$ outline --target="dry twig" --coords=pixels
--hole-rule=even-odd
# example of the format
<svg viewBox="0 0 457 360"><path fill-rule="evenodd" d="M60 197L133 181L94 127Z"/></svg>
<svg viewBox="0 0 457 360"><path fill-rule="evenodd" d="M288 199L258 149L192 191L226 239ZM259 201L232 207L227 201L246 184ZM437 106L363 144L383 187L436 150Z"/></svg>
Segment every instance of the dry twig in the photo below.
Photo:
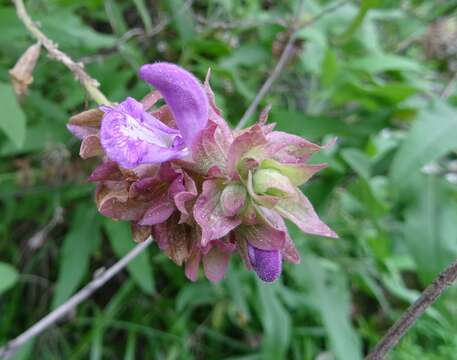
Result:
<svg viewBox="0 0 457 360"><path fill-rule="evenodd" d="M22 21L28 30L42 45L48 52L51 57L65 65L75 76L78 81L83 85L92 99L99 104L108 104L110 103L103 93L98 89L99 85L99 82L88 75L86 71L84 70L83 65L74 61L65 53L58 49L58 45L56 44L45 35L32 20L26 10L23 0L13 0L17 13L18 18Z"/></svg>
<svg viewBox="0 0 457 360"><path fill-rule="evenodd" d="M64 210L60 206L55 209L52 219L48 223L33 235L27 242L28 247L32 250L36 250L42 246L50 232L58 225L64 221L63 213L64 215Z"/></svg>
<svg viewBox="0 0 457 360"><path fill-rule="evenodd" d="M47 315L23 333L14 339L8 342L4 347L0 348L0 359L8 359L12 357L18 349L30 340L40 334L78 306L82 302L89 298L92 294L106 283L127 266L135 257L141 253L154 241L150 236L147 240L139 244L126 255L108 269L104 271L63 304Z"/></svg>
<svg viewBox="0 0 457 360"><path fill-rule="evenodd" d="M366 360L380 360L384 359L386 355L399 341L406 333L419 317L425 312L428 307L432 305L441 294L454 283L457 278L457 260L439 274L429 286L425 289L421 295L407 310L402 316L388 331L366 358Z"/></svg>
<svg viewBox="0 0 457 360"><path fill-rule="evenodd" d="M347 3L349 1L345 0L328 7L323 10L302 24L299 24L299 16L301 16L303 1L300 2L298 12L297 10L297 15L293 21L289 29L291 34L287 43L275 67L260 89L252 102L238 123L235 129L238 130L242 129L246 124L255 111L263 97L267 94L273 84L282 72L290 57L293 53L295 41L300 30L313 24L324 16L336 10Z"/></svg>

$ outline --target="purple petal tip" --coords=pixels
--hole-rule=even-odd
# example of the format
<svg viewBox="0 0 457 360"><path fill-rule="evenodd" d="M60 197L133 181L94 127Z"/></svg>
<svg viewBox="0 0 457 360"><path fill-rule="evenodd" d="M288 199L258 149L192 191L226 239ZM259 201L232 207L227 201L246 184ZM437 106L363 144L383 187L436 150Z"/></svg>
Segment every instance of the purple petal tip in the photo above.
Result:
<svg viewBox="0 0 457 360"><path fill-rule="evenodd" d="M262 250L252 246L248 244L248 254L250 262L259 278L265 282L273 282L278 279L282 271L282 256L280 250Z"/></svg>
<svg viewBox="0 0 457 360"><path fill-rule="evenodd" d="M139 71L139 76L144 80L155 87L161 94L170 108L174 116L177 125L187 145L191 147L198 134L207 126L209 106L207 96L202 86L197 78L189 72L178 66L170 63L161 62L157 63L143 65Z"/></svg>

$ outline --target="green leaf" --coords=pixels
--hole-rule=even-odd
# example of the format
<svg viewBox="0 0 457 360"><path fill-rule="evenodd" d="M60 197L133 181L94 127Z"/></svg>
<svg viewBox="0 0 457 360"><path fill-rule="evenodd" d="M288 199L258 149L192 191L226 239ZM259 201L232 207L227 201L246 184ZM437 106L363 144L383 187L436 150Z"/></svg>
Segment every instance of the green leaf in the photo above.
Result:
<svg viewBox="0 0 457 360"><path fill-rule="evenodd" d="M134 3L140 15L142 21L145 27L146 33L147 34L151 34L153 30L151 18L148 11L144 0L133 0Z"/></svg>
<svg viewBox="0 0 457 360"><path fill-rule="evenodd" d="M33 351L36 338L32 338L23 344L21 346L13 355L10 360L28 360L32 358L32 353Z"/></svg>
<svg viewBox="0 0 457 360"><path fill-rule="evenodd" d="M175 302L177 311L181 312L185 309L197 306L204 304L211 304L216 302L217 296L214 290L214 286L207 282L201 282L197 283L190 283L186 285L180 290Z"/></svg>
<svg viewBox="0 0 457 360"><path fill-rule="evenodd" d="M397 55L389 54L376 54L352 60L350 63L350 67L360 70L362 70L372 74L388 71L411 71L418 72L422 71L422 66L417 62L408 58Z"/></svg>
<svg viewBox="0 0 457 360"><path fill-rule="evenodd" d="M355 78L350 78L338 88L333 95L333 102L337 104L342 105L352 101L356 101L370 109L385 108L387 104L396 104L405 100L418 92L418 88L413 86L397 82L392 82L385 84L369 84L362 82Z"/></svg>
<svg viewBox="0 0 457 360"><path fill-rule="evenodd" d="M11 288L16 282L18 278L18 274L15 268L8 264L3 262L0 262L0 294L1 294Z"/></svg>
<svg viewBox="0 0 457 360"><path fill-rule="evenodd" d="M128 331L127 342L127 344L124 356L124 360L134 360L135 358L135 354L137 346L137 337L135 332L133 331Z"/></svg>
<svg viewBox="0 0 457 360"><path fill-rule="evenodd" d="M277 130L284 131L303 136L308 139L315 140L319 139L324 136L329 134L345 136L350 136L356 133L359 134L362 132L362 127L356 127L348 125L339 119L322 116L314 116L296 111L273 109L271 113L271 122L277 123Z"/></svg>
<svg viewBox="0 0 457 360"><path fill-rule="evenodd" d="M53 122L51 126L51 122L47 123L45 121L33 124L27 127L26 140L20 149L14 144L10 142L7 142L0 147L0 156L7 156L23 154L43 150L47 144L53 144L60 143L69 138L69 133L63 124L61 125Z"/></svg>
<svg viewBox="0 0 457 360"><path fill-rule="evenodd" d="M372 215L374 218L378 218L385 214L388 210L387 204L383 200L380 193L379 189L376 188L376 178L371 179L359 178L349 185L348 189L348 195L351 194L353 198L357 200L366 213L364 216L368 215Z"/></svg>
<svg viewBox="0 0 457 360"><path fill-rule="evenodd" d="M444 155L450 151L457 148L457 111L442 103L437 103L434 107L420 113L419 118L413 125L402 144L393 161L390 171L390 178L394 186L403 188L407 186L415 175L417 176L422 166Z"/></svg>
<svg viewBox="0 0 457 360"><path fill-rule="evenodd" d="M250 67L267 62L269 58L269 55L265 48L258 45L246 45L240 47L234 51L233 51L231 55L224 58L218 65L223 68L227 68L240 66L250 66Z"/></svg>
<svg viewBox="0 0 457 360"><path fill-rule="evenodd" d="M356 31L362 24L367 14L370 9L379 6L379 0L362 0L360 6L358 13L341 36L337 41L343 43L351 39Z"/></svg>
<svg viewBox="0 0 457 360"><path fill-rule="evenodd" d="M241 322L249 320L251 316L248 305L247 291L248 287L247 284L240 279L239 272L237 269L233 269L226 274L226 279L223 284L227 287L227 292L233 303L236 309ZM244 268L242 271L244 272Z"/></svg>
<svg viewBox="0 0 457 360"><path fill-rule="evenodd" d="M89 269L89 256L100 242L100 230L95 209L91 204L81 204L76 209L69 231L65 237L61 254L60 259L59 273L53 303L53 308L57 307L67 300L75 291L81 283Z"/></svg>
<svg viewBox="0 0 457 360"><path fill-rule="evenodd" d="M369 179L371 171L371 162L369 157L358 149L344 149L340 152L343 158L351 167L358 175L365 179Z"/></svg>
<svg viewBox="0 0 457 360"><path fill-rule="evenodd" d="M188 6L184 0L167 0L167 4L170 15L173 17L173 23L177 31L178 31L181 42L185 44L192 40L196 37L195 30L195 25L194 20L192 14L192 8L190 7L186 11L182 11L184 7Z"/></svg>
<svg viewBox="0 0 457 360"><path fill-rule="evenodd" d="M298 283L303 283L303 277L306 276L309 282L309 295L314 306L320 314L325 328L328 335L333 352L338 360L357 360L362 359L361 342L351 323L350 317L351 309L350 293L344 273L339 269L333 267L328 270L318 258L311 256L307 256L300 265L294 267L294 274Z"/></svg>
<svg viewBox="0 0 457 360"><path fill-rule="evenodd" d="M73 48L83 52L84 49L95 50L102 48L108 48L114 46L116 42L117 37L97 32L83 22L81 17L74 14L71 9L60 10L60 9L55 11L37 14L36 19L41 23L43 32L63 48Z"/></svg>
<svg viewBox="0 0 457 360"><path fill-rule="evenodd" d="M121 36L125 34L128 30L127 25L123 17L123 12L122 14L123 9L121 5L114 0L105 0L105 10L115 33L117 36Z"/></svg>
<svg viewBox="0 0 457 360"><path fill-rule="evenodd" d="M26 122L24 114L18 104L11 85L3 83L0 83L0 107L2 110L2 118L0 122L0 128L16 146L18 148L22 147L24 143L26 130Z"/></svg>
<svg viewBox="0 0 457 360"><path fill-rule="evenodd" d="M135 247L135 243L132 239L132 235L128 222L114 221L110 219L105 219L104 225L113 249L118 257L122 257ZM146 294L153 294L155 291L155 285L152 266L149 259L147 252L142 252L133 260L127 265L127 269L135 282Z"/></svg>
<svg viewBox="0 0 457 360"><path fill-rule="evenodd" d="M397 82L390 82L385 84L380 85L368 86L366 85L363 89L369 96L381 98L394 103L403 101L411 96L417 92L418 88L414 86L408 84Z"/></svg>
<svg viewBox="0 0 457 360"><path fill-rule="evenodd" d="M321 81L324 86L328 87L332 85L338 73L338 60L335 53L329 48L327 48L322 64L322 74Z"/></svg>
<svg viewBox="0 0 457 360"><path fill-rule="evenodd" d="M259 318L261 319L264 332L264 335L262 343L262 359L284 359L291 339L291 320L289 314L279 300L277 293L276 285L266 284L257 279L259 303Z"/></svg>
<svg viewBox="0 0 457 360"><path fill-rule="evenodd" d="M414 264L409 265L409 261L405 259L410 257L407 256L399 256L395 258L392 257L384 262L388 272L382 274L381 279L383 285L390 294L410 304L414 303L419 298L422 293L418 290L412 289L407 286L403 278L404 271L414 271ZM437 321L444 323L446 321L437 309L433 307L429 307L425 313Z"/></svg>
<svg viewBox="0 0 457 360"><path fill-rule="evenodd" d="M301 52L300 57L301 62L306 70L318 74L321 70L323 61L327 47L327 38L322 30L318 29L314 27L306 27L297 32L297 38L301 39L306 41L306 45L305 50Z"/></svg>
<svg viewBox="0 0 457 360"><path fill-rule="evenodd" d="M16 13L13 7L2 7L0 10L0 22L2 31L0 31L0 44L3 46L11 43L12 39L16 40L21 37L25 37L27 33L24 27L21 23L19 19L17 18Z"/></svg>
<svg viewBox="0 0 457 360"><path fill-rule="evenodd" d="M420 185L421 191L419 194L418 204L409 208L406 213L406 222L403 230L407 246L417 266L417 270L423 285L427 285L433 280L435 276L453 261L457 256L457 208L448 185L433 176L424 176L421 180Z"/></svg>

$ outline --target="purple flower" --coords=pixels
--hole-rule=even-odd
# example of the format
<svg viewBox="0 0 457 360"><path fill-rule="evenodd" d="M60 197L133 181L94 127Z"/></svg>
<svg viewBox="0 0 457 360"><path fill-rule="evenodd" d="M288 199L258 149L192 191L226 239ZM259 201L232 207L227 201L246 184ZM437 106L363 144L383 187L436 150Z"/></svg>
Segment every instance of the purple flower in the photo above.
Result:
<svg viewBox="0 0 457 360"><path fill-rule="evenodd" d="M115 161L125 168L133 168L141 164L161 163L174 159L184 158L189 152L178 130L169 127L153 116L144 110L142 104L132 98L128 98L120 104L114 107L102 107L102 111L105 113L101 123L100 136L101 143L109 159Z"/></svg>
<svg viewBox="0 0 457 360"><path fill-rule="evenodd" d="M170 108L172 112L177 125L187 146L191 147L195 139L201 131L206 127L208 120L208 110L209 106L207 96L199 81L192 74L178 66L170 63L157 63L143 65L140 69L139 73L141 78L155 87L161 94Z"/></svg>
<svg viewBox="0 0 457 360"><path fill-rule="evenodd" d="M163 252L179 266L184 266L186 276L193 281L197 280L201 264L206 277L213 282L221 280L227 270L231 256L237 250L248 269L253 270L262 281L273 282L281 275L283 262L300 263L299 253L289 235L285 220L295 223L302 232L315 235L333 237L338 237L319 217L310 202L299 188L326 164L309 164L308 159L323 148L298 136L274 130L274 124L266 124L269 111L263 111L257 124L240 131L233 131L222 117L209 84L209 72L203 86L193 75L178 66L167 63L143 65L139 72L141 78L156 88L140 102L129 97L117 105L84 112L71 118L67 128L82 140L80 153L83 158L100 155L105 155L104 162L94 170L89 180L97 183L96 203L100 213L113 219L131 222L133 239L140 242L152 235ZM155 110L150 110L161 97L167 103Z"/></svg>
<svg viewBox="0 0 457 360"><path fill-rule="evenodd" d="M247 267L254 270L260 279L267 282L275 281L281 273L283 259L293 263L300 262L299 254L288 234L284 219L292 221L305 233L330 237L338 237L335 233L319 219L311 204L298 187L306 182L326 164L308 164L308 158L323 148L300 137L273 130L272 126L260 123L227 137L222 135L224 128L210 120L208 127L202 132L192 149L194 168L206 175L201 192L194 205L194 219L201 229L202 235L201 241L203 245L224 236L233 235L239 251Z"/></svg>
<svg viewBox="0 0 457 360"><path fill-rule="evenodd" d="M198 80L191 74L176 65L165 63L143 65L140 71L140 77L155 87L163 97L172 113L178 129L173 128L165 124L144 109L143 105L132 98L128 98L118 105L113 107L102 107L101 109L104 113L101 124L100 135L101 144L108 158L118 163L122 166L130 169L142 164L162 163L167 161L186 158L190 153L190 149L195 139L208 122L208 98Z"/></svg>

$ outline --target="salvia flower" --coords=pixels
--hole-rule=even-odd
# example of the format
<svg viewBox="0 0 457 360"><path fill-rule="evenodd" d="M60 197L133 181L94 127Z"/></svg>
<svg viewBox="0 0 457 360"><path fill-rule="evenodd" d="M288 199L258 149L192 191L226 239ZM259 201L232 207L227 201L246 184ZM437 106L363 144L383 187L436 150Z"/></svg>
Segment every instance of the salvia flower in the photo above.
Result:
<svg viewBox="0 0 457 360"><path fill-rule="evenodd" d="M175 65L166 63L158 63L143 66L140 70L140 77L155 87L163 97L172 112L177 129L169 127L144 109L142 104L129 97L119 105L112 107L102 107L102 111L106 114L102 118L100 134L101 143L108 157L126 168L133 168L142 164L161 163L171 160L184 158L189 154L190 148L201 130L205 128L208 118L208 101L203 89L196 78L191 74Z"/></svg>
<svg viewBox="0 0 457 360"><path fill-rule="evenodd" d="M298 136L274 130L274 124L267 124L268 110L262 112L258 123L242 131L232 131L222 117L209 84L209 72L204 85L184 69L170 63L157 63L141 66L140 77L156 88L140 102L128 97L119 104L82 113L71 118L68 127L82 141L80 154L83 158L102 154L104 159L88 179L97 183L96 203L101 214L112 218L131 222L133 237L136 241L142 241L152 235L163 252L177 264L185 266L185 275L195 282L201 263L207 279L217 282L224 277L232 253L239 252L248 269L252 269L265 282L273 282L281 275L283 260L298 264L300 258L285 224L285 219L294 223L305 233L337 238L335 233L319 219L312 205L299 188L326 164L308 164L309 157L323 148ZM166 103L157 109L153 107L161 97Z"/></svg>
<svg viewBox="0 0 457 360"><path fill-rule="evenodd" d="M162 163L167 161L185 157L189 152L179 130L171 128L144 110L142 104L132 98L128 98L118 105L113 107L101 107L104 114L101 124L100 135L101 143L105 151L108 158L119 163L122 166L126 168L134 168L140 164Z"/></svg>

